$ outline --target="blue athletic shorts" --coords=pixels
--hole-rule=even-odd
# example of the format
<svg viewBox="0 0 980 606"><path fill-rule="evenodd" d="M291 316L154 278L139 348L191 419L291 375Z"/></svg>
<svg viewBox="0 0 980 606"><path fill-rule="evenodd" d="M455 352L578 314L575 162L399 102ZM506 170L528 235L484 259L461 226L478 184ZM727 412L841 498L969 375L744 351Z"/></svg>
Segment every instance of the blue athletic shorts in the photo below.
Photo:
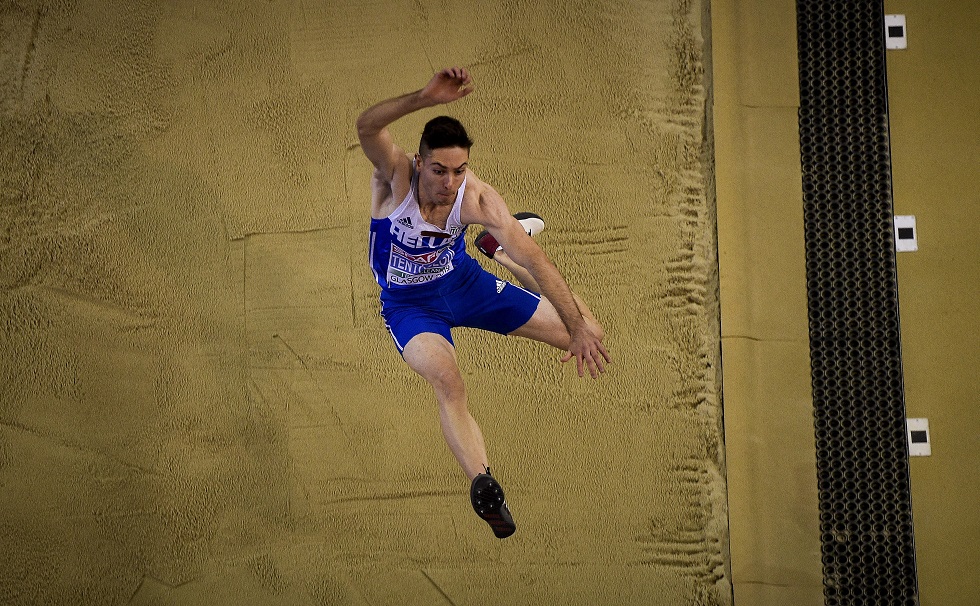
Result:
<svg viewBox="0 0 980 606"><path fill-rule="evenodd" d="M524 325L536 311L541 296L498 278L485 270L471 258L445 276L429 284L391 291L383 290L381 295L382 315L399 352L403 353L405 345L416 335L427 332L440 334L453 344L450 328L461 327L477 328L505 335Z"/></svg>

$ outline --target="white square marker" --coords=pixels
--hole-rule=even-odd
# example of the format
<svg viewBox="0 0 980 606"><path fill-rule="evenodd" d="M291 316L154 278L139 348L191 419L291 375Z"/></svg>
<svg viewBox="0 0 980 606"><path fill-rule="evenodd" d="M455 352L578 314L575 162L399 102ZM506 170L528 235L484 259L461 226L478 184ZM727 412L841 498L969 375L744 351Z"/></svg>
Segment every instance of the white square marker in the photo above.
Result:
<svg viewBox="0 0 980 606"><path fill-rule="evenodd" d="M905 15L900 15L895 14L884 16L886 49L907 49L907 36L906 19Z"/></svg>
<svg viewBox="0 0 980 606"><path fill-rule="evenodd" d="M917 239L916 219L914 215L900 216L894 216L896 252L912 252L918 250Z"/></svg>
<svg viewBox="0 0 980 606"><path fill-rule="evenodd" d="M907 418L907 431L910 456L931 456L931 438L929 432L928 419L924 418Z"/></svg>

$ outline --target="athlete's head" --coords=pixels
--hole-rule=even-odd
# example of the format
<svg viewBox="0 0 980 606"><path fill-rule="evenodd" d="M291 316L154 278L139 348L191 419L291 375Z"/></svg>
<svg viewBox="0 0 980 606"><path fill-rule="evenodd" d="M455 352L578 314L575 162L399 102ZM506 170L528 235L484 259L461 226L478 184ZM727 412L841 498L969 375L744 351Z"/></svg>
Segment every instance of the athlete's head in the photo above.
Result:
<svg viewBox="0 0 980 606"><path fill-rule="evenodd" d="M419 146L419 152L416 156L416 169L419 174L420 203L452 204L465 177L469 156L469 151L473 143L460 122L448 116L440 116L431 120L425 125Z"/></svg>
<svg viewBox="0 0 980 606"><path fill-rule="evenodd" d="M457 120L448 116L438 116L425 124L419 145L419 153L423 159L433 150L442 148L455 147L465 149L468 153L473 144L462 124Z"/></svg>

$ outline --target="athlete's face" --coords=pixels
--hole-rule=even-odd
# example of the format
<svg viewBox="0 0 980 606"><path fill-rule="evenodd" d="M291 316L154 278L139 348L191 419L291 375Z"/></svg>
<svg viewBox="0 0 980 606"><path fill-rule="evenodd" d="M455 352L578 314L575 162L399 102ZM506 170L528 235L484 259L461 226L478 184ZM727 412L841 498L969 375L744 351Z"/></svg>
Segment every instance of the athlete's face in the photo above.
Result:
<svg viewBox="0 0 980 606"><path fill-rule="evenodd" d="M432 149L426 157L416 156L416 168L419 174L420 203L433 203L439 205L452 204L465 177L469 155L466 149L458 147Z"/></svg>

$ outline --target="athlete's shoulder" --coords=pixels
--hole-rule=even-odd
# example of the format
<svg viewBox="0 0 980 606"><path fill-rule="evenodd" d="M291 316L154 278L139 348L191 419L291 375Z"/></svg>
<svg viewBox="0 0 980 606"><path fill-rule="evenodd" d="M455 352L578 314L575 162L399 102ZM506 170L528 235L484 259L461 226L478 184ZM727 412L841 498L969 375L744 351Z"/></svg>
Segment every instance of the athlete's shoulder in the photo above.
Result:
<svg viewBox="0 0 980 606"><path fill-rule="evenodd" d="M460 219L462 223L466 225L482 223L482 201L486 184L468 169L465 184L465 189L460 210Z"/></svg>
<svg viewBox="0 0 980 606"><path fill-rule="evenodd" d="M479 193L487 184L474 172L472 168L467 167L465 179L466 191L469 192Z"/></svg>
<svg viewBox="0 0 980 606"><path fill-rule="evenodd" d="M480 178L470 170L468 170L466 180L466 190L465 194L471 197L482 205L489 202L492 203L496 202L500 197L496 190L488 183Z"/></svg>
<svg viewBox="0 0 980 606"><path fill-rule="evenodd" d="M501 197L492 186L477 177L472 171L468 170L466 188L461 216L463 223L468 224L496 225L499 217L509 216L506 205Z"/></svg>

